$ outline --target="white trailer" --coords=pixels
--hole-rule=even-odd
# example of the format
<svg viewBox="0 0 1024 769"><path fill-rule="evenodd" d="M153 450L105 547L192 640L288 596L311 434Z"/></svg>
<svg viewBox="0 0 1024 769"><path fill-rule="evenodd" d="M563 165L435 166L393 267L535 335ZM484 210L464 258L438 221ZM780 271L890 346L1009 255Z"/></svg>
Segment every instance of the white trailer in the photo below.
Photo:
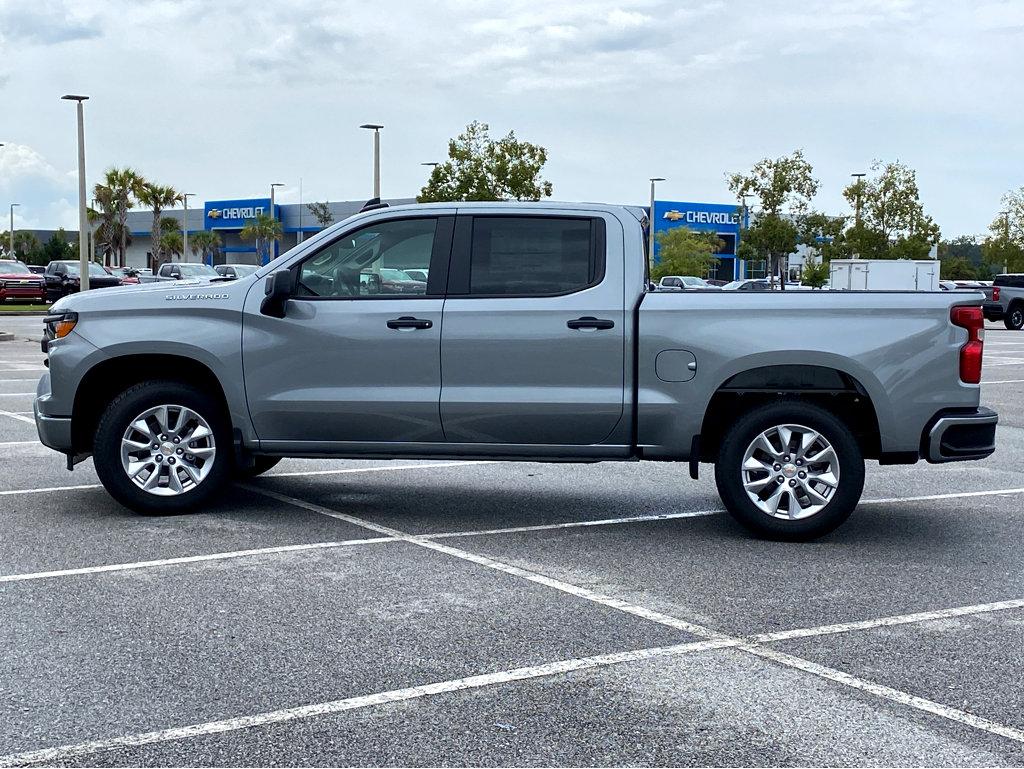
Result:
<svg viewBox="0 0 1024 769"><path fill-rule="evenodd" d="M830 286L832 290L894 290L939 291L939 261L930 259L920 260L906 260L835 259L830 262Z"/></svg>

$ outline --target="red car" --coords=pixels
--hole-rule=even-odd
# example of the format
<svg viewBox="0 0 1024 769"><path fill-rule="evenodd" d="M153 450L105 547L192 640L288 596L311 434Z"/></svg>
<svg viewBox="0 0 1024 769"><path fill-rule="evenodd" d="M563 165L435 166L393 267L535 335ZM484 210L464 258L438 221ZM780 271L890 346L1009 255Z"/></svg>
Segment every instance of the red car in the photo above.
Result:
<svg viewBox="0 0 1024 769"><path fill-rule="evenodd" d="M46 303L45 281L41 276L34 274L23 262L11 260L0 260L0 303L5 303L9 301L28 301L38 303Z"/></svg>

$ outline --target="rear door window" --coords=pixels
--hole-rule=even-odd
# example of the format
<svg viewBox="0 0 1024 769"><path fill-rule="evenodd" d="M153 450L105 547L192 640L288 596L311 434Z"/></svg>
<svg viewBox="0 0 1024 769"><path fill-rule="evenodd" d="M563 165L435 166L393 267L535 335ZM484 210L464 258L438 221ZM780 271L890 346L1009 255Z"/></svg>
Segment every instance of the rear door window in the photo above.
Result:
<svg viewBox="0 0 1024 769"><path fill-rule="evenodd" d="M546 296L573 293L601 282L604 270L603 220L588 217L482 216L472 218L468 265L461 264L449 293L477 296Z"/></svg>

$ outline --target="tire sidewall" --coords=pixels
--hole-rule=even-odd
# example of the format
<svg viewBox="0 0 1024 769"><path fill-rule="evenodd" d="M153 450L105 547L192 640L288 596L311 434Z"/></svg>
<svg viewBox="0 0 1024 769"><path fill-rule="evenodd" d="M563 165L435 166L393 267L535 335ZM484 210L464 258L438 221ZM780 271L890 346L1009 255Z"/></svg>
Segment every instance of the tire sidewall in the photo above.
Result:
<svg viewBox="0 0 1024 769"><path fill-rule="evenodd" d="M864 461L860 447L848 427L826 410L812 404L789 401L782 401L754 409L739 418L723 440L715 468L716 484L727 510L735 519L757 534L771 538L795 540L813 539L829 533L845 521L853 511L861 496L864 480ZM839 485L826 507L816 514L804 519L789 520L772 517L759 509L749 498L743 486L741 469L744 455L749 445L760 433L774 426L790 423L800 424L817 430L833 447L838 455L840 475Z"/></svg>
<svg viewBox="0 0 1024 769"><path fill-rule="evenodd" d="M94 441L93 454L96 471L105 488L119 503L140 514L161 515L188 512L205 503L222 488L230 476L233 459L230 426L223 413L223 406L212 397L192 385L170 381L149 381L134 386L119 395L108 405L100 419ZM121 461L121 441L130 421L149 408L171 404L184 406L193 410L204 418L212 429L217 449L211 471L196 488L175 496L157 496L144 491L135 485L126 474Z"/></svg>
<svg viewBox="0 0 1024 769"><path fill-rule="evenodd" d="M1018 304L1013 304L1008 310L1004 322L1005 326L1011 330L1021 330L1024 326L1024 307Z"/></svg>

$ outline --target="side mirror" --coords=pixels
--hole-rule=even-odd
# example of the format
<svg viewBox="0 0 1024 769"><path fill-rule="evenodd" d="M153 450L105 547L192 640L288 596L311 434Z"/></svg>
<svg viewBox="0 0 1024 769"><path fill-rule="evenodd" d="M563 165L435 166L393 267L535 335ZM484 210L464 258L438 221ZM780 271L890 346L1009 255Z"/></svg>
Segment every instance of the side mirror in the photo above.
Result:
<svg viewBox="0 0 1024 769"><path fill-rule="evenodd" d="M294 286L294 279L291 270L283 269L272 274L266 279L265 288L265 297L261 304L261 313L273 317L284 318L286 314L286 308L287 302L293 292Z"/></svg>

